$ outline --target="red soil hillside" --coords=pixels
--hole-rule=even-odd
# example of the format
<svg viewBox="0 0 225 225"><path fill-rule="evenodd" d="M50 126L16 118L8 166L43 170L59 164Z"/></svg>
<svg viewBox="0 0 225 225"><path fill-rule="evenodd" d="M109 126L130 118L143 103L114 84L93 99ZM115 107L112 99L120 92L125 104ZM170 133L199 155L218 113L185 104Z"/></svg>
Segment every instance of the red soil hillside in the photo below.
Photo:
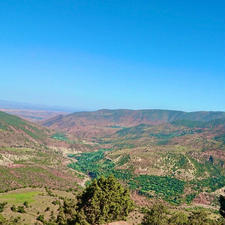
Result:
<svg viewBox="0 0 225 225"><path fill-rule="evenodd" d="M50 137L53 132L53 131L41 126L13 115L8 114L0 111L0 147L32 147L44 145L57 146L63 146L67 143L57 141L51 138Z"/></svg>
<svg viewBox="0 0 225 225"><path fill-rule="evenodd" d="M114 133L118 130L124 127L128 127L135 126L141 124L146 124L153 125L165 123L174 121L179 120L186 120L184 119L193 120L207 121L215 119L225 118L225 112L197 112L189 113L180 111L164 110L127 110L121 109L119 110L100 110L92 112L78 112L64 116L60 115L48 120L42 122L42 125L58 130L65 132L68 134L84 138L85 137L96 137L103 136Z"/></svg>

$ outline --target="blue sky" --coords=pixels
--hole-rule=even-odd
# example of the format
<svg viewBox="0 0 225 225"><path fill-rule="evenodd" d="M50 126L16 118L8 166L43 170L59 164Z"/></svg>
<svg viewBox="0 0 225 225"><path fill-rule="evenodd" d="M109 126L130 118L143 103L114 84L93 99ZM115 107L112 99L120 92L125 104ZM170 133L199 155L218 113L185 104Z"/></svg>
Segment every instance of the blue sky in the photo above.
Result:
<svg viewBox="0 0 225 225"><path fill-rule="evenodd" d="M188 111L205 110L218 110L225 111L225 0L188 1L172 0L81 0L5 0L0 2L0 99L49 105L69 106L78 109L91 110L103 108L128 108L137 109L150 108L175 109Z"/></svg>

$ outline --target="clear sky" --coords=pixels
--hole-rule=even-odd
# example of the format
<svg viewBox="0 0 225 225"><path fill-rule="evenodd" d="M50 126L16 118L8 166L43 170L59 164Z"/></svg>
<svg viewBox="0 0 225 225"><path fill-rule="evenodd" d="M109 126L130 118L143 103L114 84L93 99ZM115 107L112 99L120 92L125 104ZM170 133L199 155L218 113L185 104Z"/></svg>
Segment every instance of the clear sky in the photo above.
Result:
<svg viewBox="0 0 225 225"><path fill-rule="evenodd" d="M225 111L225 0L219 0L123 0L1 0L0 8L0 99L48 105L70 106L79 109L93 110L103 108L130 108L134 109L149 108L174 109L189 111L202 110L218 110Z"/></svg>

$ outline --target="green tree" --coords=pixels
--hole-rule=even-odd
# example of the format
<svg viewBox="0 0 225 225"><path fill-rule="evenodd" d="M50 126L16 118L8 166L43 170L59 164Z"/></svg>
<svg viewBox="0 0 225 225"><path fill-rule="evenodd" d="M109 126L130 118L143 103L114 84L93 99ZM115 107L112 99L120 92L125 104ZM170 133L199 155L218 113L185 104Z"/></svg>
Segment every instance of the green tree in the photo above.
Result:
<svg viewBox="0 0 225 225"><path fill-rule="evenodd" d="M101 178L92 182L84 191L81 196L78 197L77 212L75 220L74 219L75 224L79 224L83 225L90 224L102 224L112 222L112 221L123 220L128 216L129 212L133 210L133 202L131 201L129 191L122 186L112 175L107 178L101 177Z"/></svg>
<svg viewBox="0 0 225 225"><path fill-rule="evenodd" d="M208 218L207 219L208 215L206 212L202 211L194 211L196 212L192 212L192 213L188 218L189 223L187 224L196 225L208 225L212 224L212 220L211 222Z"/></svg>
<svg viewBox="0 0 225 225"><path fill-rule="evenodd" d="M153 205L153 206L147 213L144 217L143 220L142 225L168 225L168 222L167 209L164 205L160 204L155 204L157 205Z"/></svg>
<svg viewBox="0 0 225 225"><path fill-rule="evenodd" d="M58 221L60 219L62 221L61 223L63 224L63 220L66 224L66 221L73 221L75 218L77 214L77 201L74 199L64 199L64 201L63 205L59 211L60 212L58 217Z"/></svg>
<svg viewBox="0 0 225 225"><path fill-rule="evenodd" d="M44 224L44 215L39 215L36 219L39 221L43 222Z"/></svg>
<svg viewBox="0 0 225 225"><path fill-rule="evenodd" d="M169 220L169 224L172 225L185 225L189 224L188 221L188 217L185 213L179 212L175 213L174 216L173 214Z"/></svg>
<svg viewBox="0 0 225 225"><path fill-rule="evenodd" d="M21 220L21 218L20 217L12 218L10 219L12 220L9 220L5 219L0 213L0 225L22 225Z"/></svg>
<svg viewBox="0 0 225 225"><path fill-rule="evenodd" d="M22 213L26 213L24 206L18 206L17 211L17 212Z"/></svg>
<svg viewBox="0 0 225 225"><path fill-rule="evenodd" d="M14 212L18 211L17 210L16 206L14 205L12 205L11 210Z"/></svg>
<svg viewBox="0 0 225 225"><path fill-rule="evenodd" d="M4 209L7 204L7 202L2 202L4 203L0 203L0 212L3 212Z"/></svg>
<svg viewBox="0 0 225 225"><path fill-rule="evenodd" d="M0 225L5 225L7 221L6 220L0 213Z"/></svg>
<svg viewBox="0 0 225 225"><path fill-rule="evenodd" d="M61 208L60 206L59 211L56 222L58 223L56 224L62 225L66 225L67 224L66 217L64 211L62 207Z"/></svg>

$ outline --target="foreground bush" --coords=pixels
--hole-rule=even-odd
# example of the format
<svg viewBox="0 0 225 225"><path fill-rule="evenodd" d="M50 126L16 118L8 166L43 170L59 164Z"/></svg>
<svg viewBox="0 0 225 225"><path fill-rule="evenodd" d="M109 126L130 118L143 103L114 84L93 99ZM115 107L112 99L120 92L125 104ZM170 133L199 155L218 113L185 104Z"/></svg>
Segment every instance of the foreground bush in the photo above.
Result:
<svg viewBox="0 0 225 225"><path fill-rule="evenodd" d="M142 225L166 225L168 224L167 211L166 207L162 205L158 204L156 205L154 205L147 213L143 219L143 221Z"/></svg>
<svg viewBox="0 0 225 225"><path fill-rule="evenodd" d="M0 213L0 225L23 225L21 221L20 217L13 218L10 220L5 219Z"/></svg>
<svg viewBox="0 0 225 225"><path fill-rule="evenodd" d="M182 212L176 212L176 214L172 213L169 212L166 207L160 204L155 204L152 208L148 210L143 219L142 224L143 225L225 225L225 221L221 218L217 220L212 220L208 218L208 214L203 210L199 210L191 212L187 214Z"/></svg>
<svg viewBox="0 0 225 225"><path fill-rule="evenodd" d="M0 203L0 213L3 212L4 209L7 204L7 202L2 202L4 203Z"/></svg>
<svg viewBox="0 0 225 225"><path fill-rule="evenodd" d="M129 213L133 208L133 202L131 201L129 191L122 186L113 176L106 178L103 177L97 180L94 180L84 191L78 198L77 202L75 207L74 202L64 202L63 213L62 210L59 214L58 219L59 224L63 224L63 220L67 224L78 224L82 225L95 224L103 224L115 221L121 220L125 220Z"/></svg>

